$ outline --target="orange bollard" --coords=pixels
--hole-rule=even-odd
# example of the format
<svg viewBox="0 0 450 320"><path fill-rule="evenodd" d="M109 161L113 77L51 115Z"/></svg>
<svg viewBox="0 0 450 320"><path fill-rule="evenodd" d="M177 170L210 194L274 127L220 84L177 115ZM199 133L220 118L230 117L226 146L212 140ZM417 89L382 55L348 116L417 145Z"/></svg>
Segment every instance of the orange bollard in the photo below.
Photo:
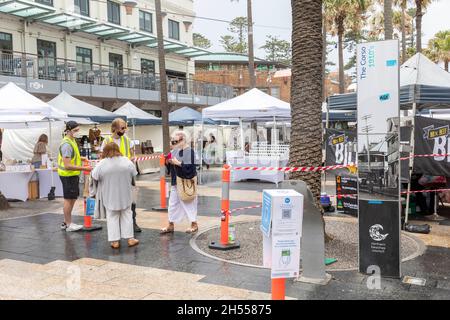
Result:
<svg viewBox="0 0 450 320"><path fill-rule="evenodd" d="M152 210L159 211L167 211L167 207L166 194L167 193L165 175L166 175L165 156L164 154L161 154L159 158L160 168L160 206L158 207L153 207Z"/></svg>
<svg viewBox="0 0 450 320"><path fill-rule="evenodd" d="M229 229L230 205L229 194L230 196L231 167L226 164L223 166L222 177L222 189L221 212L221 229L220 242L218 243L214 241L210 242L209 247L210 249L226 250L235 249L240 247L238 240L233 243L229 243Z"/></svg>
<svg viewBox="0 0 450 320"><path fill-rule="evenodd" d="M277 279L272 279L271 284L272 296L272 300L285 300L285 278L275 278Z"/></svg>

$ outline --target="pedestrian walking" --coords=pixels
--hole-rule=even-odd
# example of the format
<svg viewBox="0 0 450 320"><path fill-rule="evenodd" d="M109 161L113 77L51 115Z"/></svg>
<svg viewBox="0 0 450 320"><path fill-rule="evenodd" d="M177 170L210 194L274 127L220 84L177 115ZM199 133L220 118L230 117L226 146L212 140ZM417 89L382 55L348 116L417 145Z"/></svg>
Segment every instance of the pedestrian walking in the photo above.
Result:
<svg viewBox="0 0 450 320"><path fill-rule="evenodd" d="M117 144L113 142L104 145L102 156L103 159L98 163L92 172L92 179L99 181L97 193L101 198L106 209L106 214L108 239L111 243L112 248L119 249L121 239L127 239L128 246L136 246L140 241L134 238L132 213L131 209L132 197L132 186L131 182L137 173L134 163L122 154Z"/></svg>
<svg viewBox="0 0 450 320"><path fill-rule="evenodd" d="M163 234L174 232L174 223L180 222L186 218L190 221L191 227L185 231L188 233L194 233L198 231L197 216L197 173L194 158L194 151L189 145L185 131L177 131L172 135L171 144L172 151L167 162L167 168L171 176L171 186L168 210L168 217L169 223L167 227L161 229L160 233Z"/></svg>
<svg viewBox="0 0 450 320"><path fill-rule="evenodd" d="M126 135L127 128L127 123L121 118L117 118L112 121L111 127L111 136L105 139L102 144L101 151L103 151L104 146L109 143L112 142L116 143L119 147L121 154L129 159L135 155L131 153L132 148L130 140ZM133 220L133 226L134 232L142 232L141 228L137 225L136 218L136 200L134 200L131 205L132 214ZM136 189L136 183L134 178L132 181L133 188ZM133 191L137 194L137 189Z"/></svg>
<svg viewBox="0 0 450 320"><path fill-rule="evenodd" d="M82 171L91 171L92 167L84 167L81 165L83 160L88 160L85 158L80 156L78 145L75 139L80 137L80 128L77 122L73 121L67 121L65 131L65 136L60 144L58 156L58 174L62 182L64 201L64 221L60 228L68 232L77 231L83 228L83 226L73 223L71 217L73 208L79 195L79 178Z"/></svg>

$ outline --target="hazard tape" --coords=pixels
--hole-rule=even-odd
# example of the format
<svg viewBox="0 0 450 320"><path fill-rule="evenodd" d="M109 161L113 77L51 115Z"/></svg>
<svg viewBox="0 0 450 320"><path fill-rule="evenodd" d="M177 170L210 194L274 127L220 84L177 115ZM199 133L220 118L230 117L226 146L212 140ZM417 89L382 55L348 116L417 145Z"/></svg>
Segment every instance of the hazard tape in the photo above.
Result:
<svg viewBox="0 0 450 320"><path fill-rule="evenodd" d="M450 189L446 188L448 189L435 189L425 190L421 190L409 191L411 192L405 191L401 192L401 194L405 194L422 193L439 192L450 191Z"/></svg>
<svg viewBox="0 0 450 320"><path fill-rule="evenodd" d="M272 171L293 172L311 172L324 171L340 169L345 168L356 168L356 165L334 165L332 166L307 167L231 167L231 170L250 171Z"/></svg>
<svg viewBox="0 0 450 320"><path fill-rule="evenodd" d="M412 158L416 158L433 157L443 157L450 156L450 154L425 154L421 155L414 155L407 157L401 157L400 160L407 160Z"/></svg>
<svg viewBox="0 0 450 320"><path fill-rule="evenodd" d="M129 160L133 161L140 162L142 161L155 159L159 159L160 157L160 155L155 155L157 156L150 156L134 157ZM89 160L89 162L93 163L97 163L101 161L102 160Z"/></svg>
<svg viewBox="0 0 450 320"><path fill-rule="evenodd" d="M240 208L236 208L229 211L230 214L234 212L250 209L260 208L263 206L261 205L255 205L253 206L249 206Z"/></svg>

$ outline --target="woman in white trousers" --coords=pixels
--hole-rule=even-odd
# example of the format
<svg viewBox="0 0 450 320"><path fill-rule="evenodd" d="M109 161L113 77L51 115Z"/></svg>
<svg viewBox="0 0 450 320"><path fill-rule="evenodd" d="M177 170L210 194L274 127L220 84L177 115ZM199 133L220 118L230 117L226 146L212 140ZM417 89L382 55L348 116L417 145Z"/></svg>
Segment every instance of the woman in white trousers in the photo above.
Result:
<svg viewBox="0 0 450 320"><path fill-rule="evenodd" d="M132 190L131 181L137 174L135 166L128 158L121 155L120 150L117 144L112 142L107 144L104 148L102 156L103 158L94 169L92 173L92 178L100 182L97 192L101 198L106 209L108 239L114 249L120 248L120 239L127 239L128 246L136 246L140 241L134 238L132 213L131 209L132 197Z"/></svg>
<svg viewBox="0 0 450 320"><path fill-rule="evenodd" d="M187 233L194 233L198 231L197 216L197 195L192 201L182 201L179 196L177 190L177 176L186 179L193 179L197 174L196 169L194 152L189 146L187 142L187 137L184 131L177 131L172 135L171 144L172 151L167 158L167 167L171 175L171 190L169 199L168 214L169 225L161 230L161 234L171 233L174 232L174 223L178 223L187 218L191 224L191 227L186 230Z"/></svg>

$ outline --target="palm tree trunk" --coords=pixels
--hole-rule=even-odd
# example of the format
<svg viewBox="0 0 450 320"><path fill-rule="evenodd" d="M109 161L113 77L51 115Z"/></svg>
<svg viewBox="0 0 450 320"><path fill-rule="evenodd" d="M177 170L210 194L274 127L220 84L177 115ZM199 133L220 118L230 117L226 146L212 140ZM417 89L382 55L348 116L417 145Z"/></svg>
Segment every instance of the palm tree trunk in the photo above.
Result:
<svg viewBox="0 0 450 320"><path fill-rule="evenodd" d="M401 11L402 9L401 16L401 23L402 41L402 63L406 61L406 25L405 17L406 11L406 0L403 0L401 6Z"/></svg>
<svg viewBox="0 0 450 320"><path fill-rule="evenodd" d="M393 35L393 24L392 20L393 16L392 9L392 0L384 0L384 22L385 36L385 40L389 40L392 39Z"/></svg>
<svg viewBox="0 0 450 320"><path fill-rule="evenodd" d="M416 52L422 52L422 41L421 37L422 33L421 28L422 30L422 18L423 14L422 9L422 1L424 0L415 0L416 4Z"/></svg>
<svg viewBox="0 0 450 320"><path fill-rule="evenodd" d="M344 19L343 18L339 18L338 23L338 61L339 67L338 65L339 71L339 93L342 94L345 92L345 84L344 69L343 48L344 23Z"/></svg>
<svg viewBox="0 0 450 320"><path fill-rule="evenodd" d="M322 95L323 41L322 18L322 1L310 0L291 0L292 10L292 72L291 107L292 125L290 151L290 166L296 167L301 166L320 166L322 161L322 143L321 139L322 127L321 113ZM293 172L289 177L293 179L300 179L306 182L316 200L316 205L320 211L321 174L317 172Z"/></svg>
<svg viewBox="0 0 450 320"><path fill-rule="evenodd" d="M254 66L254 55L253 34L253 29L252 8L252 0L247 0L247 8L248 30L248 40L249 62L249 68L250 88L252 89L256 87L256 82Z"/></svg>

